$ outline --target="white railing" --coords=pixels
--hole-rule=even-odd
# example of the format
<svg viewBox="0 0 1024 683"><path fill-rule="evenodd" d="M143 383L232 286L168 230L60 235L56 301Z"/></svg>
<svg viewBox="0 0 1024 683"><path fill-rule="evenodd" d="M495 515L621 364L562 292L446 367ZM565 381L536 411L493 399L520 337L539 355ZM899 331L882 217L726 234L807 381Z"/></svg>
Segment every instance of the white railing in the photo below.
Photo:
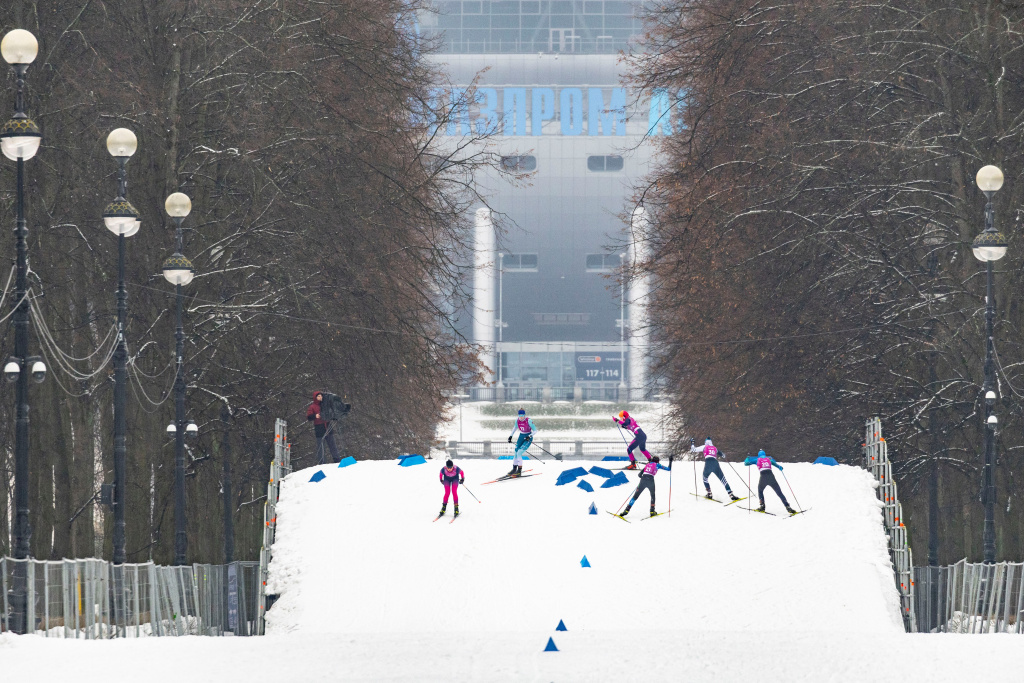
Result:
<svg viewBox="0 0 1024 683"><path fill-rule="evenodd" d="M0 614L0 631L14 630L50 638L103 639L122 637L201 635L220 636L228 632L238 635L252 635L256 627L257 562L237 562L226 565L159 566L153 563L116 565L100 559L84 559L49 561L3 557L0 561L0 584L3 610ZM17 585L24 588L17 599L13 589Z"/></svg>
<svg viewBox="0 0 1024 683"><path fill-rule="evenodd" d="M265 634L265 622L266 610L270 607L266 591L269 563L272 556L271 549L276 536L277 513L276 508L279 497L281 480L291 471L290 456L290 444L287 439L287 424L285 420L277 419L275 425L274 455L271 464L264 513L263 539L259 563L259 592L257 626L257 635Z"/></svg>
<svg viewBox="0 0 1024 683"><path fill-rule="evenodd" d="M598 459L608 456L617 456L626 457L627 444L623 441L549 440L537 440L526 453L536 452L539 459L549 459L553 458L561 460L584 459ZM515 443L510 444L505 441L449 441L446 448L449 455L454 458L490 458L514 455ZM665 457L669 454L664 450L670 446L667 442L647 441L647 451ZM638 450L634 450L635 457L642 457Z"/></svg>
<svg viewBox="0 0 1024 683"><path fill-rule="evenodd" d="M894 569L896 585L900 595L901 611L906 630L911 633L917 631L914 607L914 592L912 552L907 542L907 532L903 520L902 507L899 501L896 483L893 478L891 464L888 458L887 445L883 436L880 418L875 417L868 420L866 424L866 436L863 446L864 466L877 480L877 495L883 506L883 522L887 537L890 556Z"/></svg>
<svg viewBox="0 0 1024 683"><path fill-rule="evenodd" d="M915 567L915 607L918 631L925 632L970 633L1024 633L1024 563L972 563L963 560L953 565L938 567Z"/></svg>

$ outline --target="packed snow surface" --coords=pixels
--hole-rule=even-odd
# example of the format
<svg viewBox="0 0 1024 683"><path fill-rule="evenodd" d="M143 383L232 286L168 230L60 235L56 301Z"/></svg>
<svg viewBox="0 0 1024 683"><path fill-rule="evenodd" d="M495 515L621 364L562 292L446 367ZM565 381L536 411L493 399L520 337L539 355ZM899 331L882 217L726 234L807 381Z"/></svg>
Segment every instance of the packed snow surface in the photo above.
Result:
<svg viewBox="0 0 1024 683"><path fill-rule="evenodd" d="M443 495L437 460L405 469L392 462L362 462L346 468L325 467L326 480L309 483L316 467L294 473L283 481L270 588L281 596L268 615L268 636L261 638L171 638L94 642L0 635L0 668L8 680L122 680L138 677L150 681L632 681L928 681L1011 680L1024 664L1024 641L1014 636L904 635L876 497L868 474L852 467L790 464L779 478L787 497L811 511L789 519L772 491L767 493L769 516L693 497L695 475L691 462L676 463L672 476L672 515L644 521L649 503L645 492L625 522L611 516L635 486L635 472L626 485L601 490L602 476L585 475L595 492L554 483L563 468L618 467L621 463L527 463L539 476L484 485L509 469L509 461L465 461L468 486L481 502L459 487L462 516L450 525L451 513L434 522ZM668 509L670 475L657 475L658 510ZM724 468L735 491L745 490L747 470ZM712 482L717 499L725 499L720 483ZM559 652L542 651L551 637ZM560 619L569 631L554 631Z"/></svg>

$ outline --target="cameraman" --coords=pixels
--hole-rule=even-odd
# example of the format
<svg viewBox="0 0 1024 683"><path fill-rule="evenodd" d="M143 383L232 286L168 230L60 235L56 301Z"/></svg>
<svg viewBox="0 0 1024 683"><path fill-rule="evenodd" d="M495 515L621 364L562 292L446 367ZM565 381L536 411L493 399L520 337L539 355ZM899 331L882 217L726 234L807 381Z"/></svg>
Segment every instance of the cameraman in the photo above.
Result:
<svg viewBox="0 0 1024 683"><path fill-rule="evenodd" d="M340 455L334 437L334 423L321 418L321 411L324 393L317 390L314 394L314 400L307 409L307 420L313 422L315 435L317 440L317 465L324 464L325 453L324 448L325 442L330 451L334 462L340 462Z"/></svg>

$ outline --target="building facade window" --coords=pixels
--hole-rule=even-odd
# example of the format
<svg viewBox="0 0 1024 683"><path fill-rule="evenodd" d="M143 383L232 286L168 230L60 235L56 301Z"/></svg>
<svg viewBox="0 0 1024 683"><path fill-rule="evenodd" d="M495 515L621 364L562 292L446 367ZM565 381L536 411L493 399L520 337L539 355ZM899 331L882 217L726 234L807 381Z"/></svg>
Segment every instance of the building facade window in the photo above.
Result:
<svg viewBox="0 0 1024 683"><path fill-rule="evenodd" d="M621 256L618 254L586 254L586 272L612 272L619 268L621 264Z"/></svg>
<svg viewBox="0 0 1024 683"><path fill-rule="evenodd" d="M524 156L503 156L501 159L501 165L504 171L519 173L534 171L537 167L537 160L535 156L529 155Z"/></svg>
<svg viewBox="0 0 1024 683"><path fill-rule="evenodd" d="M538 254L534 253L523 253L519 254L505 254L502 261L502 267L504 271L523 272L537 272L538 268Z"/></svg>
<svg viewBox="0 0 1024 683"><path fill-rule="evenodd" d="M618 155L595 155L587 157L587 162L588 170L595 172L613 172L623 170L624 164L623 156Z"/></svg>

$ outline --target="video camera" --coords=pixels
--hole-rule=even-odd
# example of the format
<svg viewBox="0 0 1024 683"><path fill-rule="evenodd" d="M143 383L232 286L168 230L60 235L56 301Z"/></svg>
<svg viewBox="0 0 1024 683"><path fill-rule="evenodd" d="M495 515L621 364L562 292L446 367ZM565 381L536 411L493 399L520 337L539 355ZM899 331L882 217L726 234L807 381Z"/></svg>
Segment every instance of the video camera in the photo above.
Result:
<svg viewBox="0 0 1024 683"><path fill-rule="evenodd" d="M351 409L351 404L345 403L339 396L324 392L321 404L321 419L326 421L339 420L347 415Z"/></svg>

